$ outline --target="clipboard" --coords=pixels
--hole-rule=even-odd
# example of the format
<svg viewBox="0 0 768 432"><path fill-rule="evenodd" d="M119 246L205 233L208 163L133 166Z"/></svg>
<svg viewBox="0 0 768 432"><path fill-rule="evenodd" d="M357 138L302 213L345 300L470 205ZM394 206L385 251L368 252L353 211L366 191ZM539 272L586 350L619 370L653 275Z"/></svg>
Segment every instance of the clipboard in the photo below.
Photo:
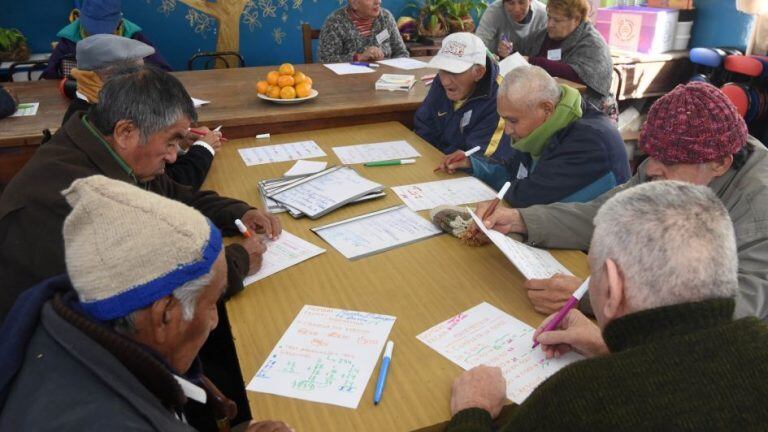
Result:
<svg viewBox="0 0 768 432"><path fill-rule="evenodd" d="M415 243L419 241L443 234L443 231L436 227L429 221L425 220L415 212L404 205L398 205L336 222L318 227L311 228L312 232L319 236L343 255L352 261L388 251L403 246ZM324 236L323 231L334 228L339 228L352 223L373 217L400 210L405 210L411 213L408 216L413 215L423 221L422 227L424 232L409 240L403 241L372 249L368 252L356 254L352 256L340 249L338 243L334 244L334 240L330 238L332 236Z"/></svg>
<svg viewBox="0 0 768 432"><path fill-rule="evenodd" d="M341 165L329 168L296 181L266 192L266 196L286 207L292 215L297 214L296 218L303 214L312 219L316 219L338 208L371 194L383 192L384 186L369 180L359 175L353 168ZM347 189L338 189L337 183L333 188L322 189L329 186L322 184L334 181L342 182L348 181Z"/></svg>

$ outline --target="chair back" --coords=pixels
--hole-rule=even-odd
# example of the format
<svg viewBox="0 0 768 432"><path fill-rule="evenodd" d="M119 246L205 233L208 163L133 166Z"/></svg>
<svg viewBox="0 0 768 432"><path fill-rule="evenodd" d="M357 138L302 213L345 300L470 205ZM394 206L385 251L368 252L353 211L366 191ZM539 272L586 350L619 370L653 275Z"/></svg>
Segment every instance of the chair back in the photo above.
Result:
<svg viewBox="0 0 768 432"><path fill-rule="evenodd" d="M8 75L11 82L26 81L41 80L42 71L47 67L48 62L44 60L40 60L36 61L32 60L16 62L11 64L8 71Z"/></svg>
<svg viewBox="0 0 768 432"><path fill-rule="evenodd" d="M312 40L318 40L320 36L320 29L312 29L310 25L304 22L301 27L304 57L304 63L307 64L313 63Z"/></svg>
<svg viewBox="0 0 768 432"><path fill-rule="evenodd" d="M220 52L199 52L190 57L188 61L188 70L195 70L196 63L198 64L202 63L203 67L202 69L210 69L219 65L225 68L240 67L245 67L246 65L245 61L242 55L233 51L224 51Z"/></svg>

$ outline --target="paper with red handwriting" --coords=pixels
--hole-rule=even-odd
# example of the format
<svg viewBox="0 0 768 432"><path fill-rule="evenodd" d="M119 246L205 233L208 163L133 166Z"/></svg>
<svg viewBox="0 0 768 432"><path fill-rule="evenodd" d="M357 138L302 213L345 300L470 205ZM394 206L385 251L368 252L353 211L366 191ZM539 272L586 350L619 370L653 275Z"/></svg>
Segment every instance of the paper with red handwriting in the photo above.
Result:
<svg viewBox="0 0 768 432"><path fill-rule="evenodd" d="M522 403L538 385L562 368L584 358L573 351L557 359L546 359L540 347L532 349L534 328L522 322L489 304L484 302L441 323L418 335L418 339L465 370L481 365L499 366L507 383L507 398L518 404Z"/></svg>
<svg viewBox="0 0 768 432"><path fill-rule="evenodd" d="M369 380L396 318L392 316L315 306L305 305L294 320L248 385L248 390L331 404L356 409Z"/></svg>

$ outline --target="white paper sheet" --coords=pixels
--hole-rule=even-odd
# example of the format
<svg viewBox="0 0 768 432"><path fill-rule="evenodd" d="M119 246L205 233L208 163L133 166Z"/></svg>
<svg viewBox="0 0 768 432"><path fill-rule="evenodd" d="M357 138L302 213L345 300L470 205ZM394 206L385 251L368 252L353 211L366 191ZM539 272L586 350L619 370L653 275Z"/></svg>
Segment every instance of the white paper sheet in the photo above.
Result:
<svg viewBox="0 0 768 432"><path fill-rule="evenodd" d="M192 99L194 107L197 108L210 103L210 101L199 99L193 97L190 99Z"/></svg>
<svg viewBox="0 0 768 432"><path fill-rule="evenodd" d="M305 305L248 385L248 390L353 408L357 407L396 318L392 316Z"/></svg>
<svg viewBox="0 0 768 432"><path fill-rule="evenodd" d="M437 325L417 336L418 339L465 370L481 365L495 366L500 367L507 384L507 397L519 405L529 396L531 392L550 376L569 364L582 359L582 355L572 352L556 359L547 359L540 347L533 349L533 334L535 329L489 304L484 302Z"/></svg>
<svg viewBox="0 0 768 432"><path fill-rule="evenodd" d="M327 162L319 161L314 161L298 160L289 170L284 173L284 176L294 176L307 174L311 174L319 172L325 169L327 165Z"/></svg>
<svg viewBox="0 0 768 432"><path fill-rule="evenodd" d="M336 63L334 64L324 64L324 66L331 70L338 75L360 74L367 73L371 73L375 72L375 70L366 66L353 65L349 63Z"/></svg>
<svg viewBox="0 0 768 432"><path fill-rule="evenodd" d="M325 252L325 250L288 232L283 230L279 238L275 240L266 240L267 249L263 256L262 266L258 272L244 279L243 285L246 286L308 259Z"/></svg>
<svg viewBox="0 0 768 432"><path fill-rule="evenodd" d="M378 63L397 68L407 70L411 70L423 68L428 68L428 63L416 59L408 58L396 58L394 59L389 59L377 61Z"/></svg>
<svg viewBox="0 0 768 432"><path fill-rule="evenodd" d="M313 141L304 141L292 143L238 149L239 154L247 166L286 161L319 157L323 157L327 154Z"/></svg>
<svg viewBox="0 0 768 432"><path fill-rule="evenodd" d="M550 254L548 251L529 246L523 243L517 241L497 231L487 229L476 214L468 209L475 223L504 254L515 266L526 279L545 279L559 273L567 275L573 274Z"/></svg>
<svg viewBox="0 0 768 432"><path fill-rule="evenodd" d="M441 230L405 206L399 206L390 209L365 215L314 229L315 232L348 259L360 258L440 234Z"/></svg>
<svg viewBox="0 0 768 432"><path fill-rule="evenodd" d="M527 61L520 53L516 52L506 58L499 63L499 74L503 77L510 71L518 67L528 65L530 64Z"/></svg>
<svg viewBox="0 0 768 432"><path fill-rule="evenodd" d="M463 177L454 179L400 186L396 186L391 188L406 205L415 211L428 210L441 205L456 205L479 202L492 199L497 195L494 191L481 181L473 177Z"/></svg>
<svg viewBox="0 0 768 432"><path fill-rule="evenodd" d="M17 110L9 117L15 117L32 116L36 115L39 107L39 102L35 102L31 103L22 103L17 106Z"/></svg>
<svg viewBox="0 0 768 432"><path fill-rule="evenodd" d="M378 161L413 158L421 156L407 141L395 141L355 145L331 148L343 164L347 165L364 163Z"/></svg>

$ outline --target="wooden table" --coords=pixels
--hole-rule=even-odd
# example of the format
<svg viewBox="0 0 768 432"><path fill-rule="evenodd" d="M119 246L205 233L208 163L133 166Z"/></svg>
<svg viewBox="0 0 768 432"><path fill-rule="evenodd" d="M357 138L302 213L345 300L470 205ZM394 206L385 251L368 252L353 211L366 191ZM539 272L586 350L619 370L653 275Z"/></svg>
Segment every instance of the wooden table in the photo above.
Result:
<svg viewBox="0 0 768 432"><path fill-rule="evenodd" d="M410 92L375 91L374 82L384 73L414 74L418 77L436 72L432 69L405 71L382 65L375 73L339 76L321 64L296 65L296 69L306 73L313 79L313 86L320 93L316 99L293 105L279 105L257 98L255 82L266 79L267 72L274 70L275 66L175 72L191 96L211 102L198 108L199 122L210 126L223 125L223 133L229 138L251 137L261 133L284 133L397 120L408 127L413 127L413 115L427 94L428 88L419 80ZM58 128L70 101L58 94L57 82L46 80L34 82L9 83L8 87L15 89L21 102L41 102L37 116L4 119L0 121L0 185L7 182L33 154L42 139L42 130L49 129L53 134ZM583 90L585 86L563 80L562 82Z"/></svg>
<svg viewBox="0 0 768 432"><path fill-rule="evenodd" d="M393 315L398 318L389 337L395 341L396 348L383 403L374 408L372 400L376 376L371 377L359 405L356 410L259 393L247 392L254 418L283 419L300 431L402 431L428 427L449 419L450 385L461 369L416 339L416 335L451 316L486 301L536 327L544 317L532 309L522 287L523 278L495 246L467 247L449 235L443 235L356 261L350 261L311 232L309 228L399 204L400 200L387 188L387 197L342 208L318 220L294 219L284 214L280 216L285 230L328 250L323 254L255 283L227 302L227 307L243 378L250 381L303 305L308 304ZM385 123L272 136L269 145L312 139L327 152L329 164L339 163L331 148L337 146L405 139L422 154L414 165L369 168L361 165L353 166L365 177L389 187L394 186L450 178L446 175L431 173L442 157L440 153L398 122ZM204 187L255 204L260 203L256 185L258 179L278 177L294 163L290 162L245 167L236 150L258 144L254 138L231 141L218 153ZM574 251L556 251L555 256L578 276L587 276L585 254Z"/></svg>

